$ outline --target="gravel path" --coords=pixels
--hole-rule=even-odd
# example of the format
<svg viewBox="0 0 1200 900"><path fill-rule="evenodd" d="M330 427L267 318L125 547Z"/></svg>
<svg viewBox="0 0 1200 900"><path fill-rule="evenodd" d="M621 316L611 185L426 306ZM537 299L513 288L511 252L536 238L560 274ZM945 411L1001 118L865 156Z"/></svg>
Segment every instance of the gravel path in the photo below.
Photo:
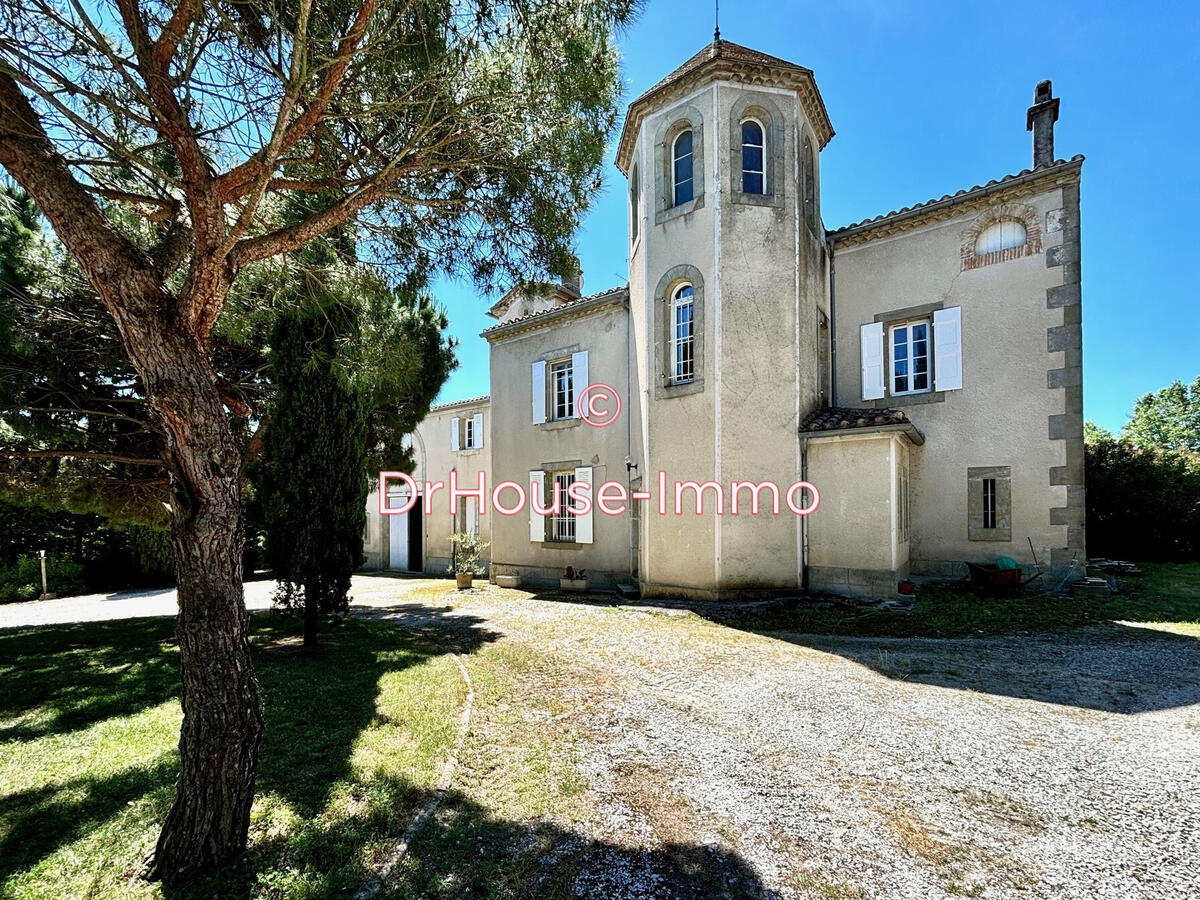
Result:
<svg viewBox="0 0 1200 900"><path fill-rule="evenodd" d="M788 898L1132 898L1163 899L1200 897L1200 641L1131 627L1087 629L1057 636L948 640L866 639L744 633L684 613L537 600L521 592L488 588L450 597L454 609L428 600L440 582L355 577L356 612L407 627L481 628L500 635L500 641L554 659L555 691L574 701L562 724L576 735L571 752L588 784L586 819L570 825L578 842L608 849L589 855L573 884L576 895L607 900L701 896L665 882L655 862L666 848L691 848L740 861L717 896ZM0 627L174 612L170 591L0 606ZM250 606L266 606L271 584L261 582L246 589Z"/></svg>
<svg viewBox="0 0 1200 900"><path fill-rule="evenodd" d="M586 824L587 839L646 849L686 841L739 854L759 881L728 896L913 898L978 897L1079 898L1193 898L1200 896L1200 641L1131 628L1091 629L1060 636L954 640L906 640L746 634L696 618L537 600L491 595L459 606L508 636L564 660L579 676L579 726L589 740L575 749L591 786L594 813ZM669 897L626 860L624 877L583 873L576 886L586 897Z"/></svg>

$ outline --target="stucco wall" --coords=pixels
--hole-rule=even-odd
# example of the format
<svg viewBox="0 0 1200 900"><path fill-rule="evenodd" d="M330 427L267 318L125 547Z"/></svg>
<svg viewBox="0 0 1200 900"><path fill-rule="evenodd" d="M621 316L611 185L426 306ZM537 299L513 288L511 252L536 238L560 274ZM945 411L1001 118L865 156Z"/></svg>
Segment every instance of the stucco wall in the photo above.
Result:
<svg viewBox="0 0 1200 900"><path fill-rule="evenodd" d="M1003 554L1030 564L1030 538L1043 565L1069 545L1068 527L1052 509L1067 507L1068 487L1051 482L1067 461L1067 438L1082 440L1081 396L1079 414L1066 422L1067 396L1049 373L1065 365L1065 351L1054 349L1053 333L1064 324L1064 310L1050 304L1047 294L1064 283L1061 219L1066 202L1060 180L1050 178L995 197L951 218L889 234L886 229L853 246L835 246L836 402L844 406L878 405L902 409L926 436L926 444L912 453L912 558L913 571L959 571L961 560L986 561ZM958 390L869 402L861 399L859 327L893 310L924 305L961 307L963 387ZM968 541L967 469L982 466L1012 466L1012 538L1010 542ZM1050 227L1040 237L1042 247L1026 255L972 267L963 258L963 248L982 223L1013 204L1028 208L1036 224ZM1082 551L1082 534L1071 535Z"/></svg>
<svg viewBox="0 0 1200 900"><path fill-rule="evenodd" d="M424 512L424 493L421 505L409 514L422 516L422 571L429 574L446 574L452 555L451 534L465 527L461 514L457 518L452 511L448 490L450 471L455 471L460 486L475 487L480 472L490 472L492 452L490 439L491 415L490 402L485 400L444 405L433 409L412 435L413 449L416 465L412 476L419 486L428 481L445 483L446 487L434 493L432 510L427 516ZM392 568L388 551L390 530L397 519L391 516L380 516L378 493L373 489L367 499L366 568ZM451 433L453 420L470 418L477 413L483 414L483 447L476 449L465 449L461 440L457 451L452 449ZM478 521L479 535L485 541L491 541L491 518L480 514Z"/></svg>
<svg viewBox="0 0 1200 900"><path fill-rule="evenodd" d="M815 231L803 221L798 135L812 132L793 91L715 82L646 116L637 139L633 159L640 173L652 174L658 185L640 175L646 213L631 251L630 293L637 348L647 454L640 471L652 481L663 470L671 487L678 481L714 481L723 486L727 503L731 481L774 481L783 490L799 478L798 422L819 401L819 310L825 306L824 246L818 216ZM799 525L794 516L716 516L711 512L661 516L653 506L645 511L640 565L643 590L653 594L719 594L723 591L796 588L799 578ZM703 349L693 385L666 386L661 319L657 312L683 277L701 288L696 320L703 333ZM703 129L704 204L672 217L652 213L670 193L662 183L669 170L661 164L679 122ZM740 117L750 113L766 125L769 196L748 196L740 193Z"/></svg>
<svg viewBox="0 0 1200 900"><path fill-rule="evenodd" d="M626 455L641 456L636 403L630 404L627 397L628 319L625 304L620 299L581 315L490 337L493 422L491 486L509 480L527 487L530 470L591 466L594 489L607 481L627 482ZM568 566L587 570L594 586L601 587L630 579L632 515L608 516L598 510L593 513L593 544L532 542L528 513L492 516L492 564L496 573L518 573L531 582L556 582ZM610 425L599 429L579 419L535 424L532 419L532 363L564 357L582 349L588 352L589 382L610 384L622 395L622 415ZM503 502L513 504L515 495L507 493Z"/></svg>

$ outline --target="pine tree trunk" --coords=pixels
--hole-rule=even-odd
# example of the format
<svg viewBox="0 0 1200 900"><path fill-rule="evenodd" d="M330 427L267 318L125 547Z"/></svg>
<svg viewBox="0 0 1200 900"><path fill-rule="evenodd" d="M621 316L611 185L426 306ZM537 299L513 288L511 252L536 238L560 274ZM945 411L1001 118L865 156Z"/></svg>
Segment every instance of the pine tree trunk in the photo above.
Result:
<svg viewBox="0 0 1200 900"><path fill-rule="evenodd" d="M243 518L240 502L240 454L218 395L216 376L200 346L167 337L163 342L176 345L166 352L145 354L148 394L167 427L172 474L173 542L179 601L177 632L180 648L183 720L180 741L180 773L176 794L157 844L152 875L172 883L232 861L245 850L254 793L256 767L263 726L262 707L249 655L248 626L242 583Z"/></svg>
<svg viewBox="0 0 1200 900"><path fill-rule="evenodd" d="M178 633L182 682L181 769L176 794L157 846L152 874L168 881L179 881L237 858L245 849L263 724L262 707L250 661L242 581L243 524L240 502L241 455L227 419L206 341L236 273L231 259L218 253L225 227L224 208L203 191L212 189L206 178L193 171L190 190L192 257L183 296L171 294L155 261L114 228L55 148L12 74L0 65L0 164L31 193L102 299L145 386L146 396L165 432L170 473L173 541L179 600Z"/></svg>

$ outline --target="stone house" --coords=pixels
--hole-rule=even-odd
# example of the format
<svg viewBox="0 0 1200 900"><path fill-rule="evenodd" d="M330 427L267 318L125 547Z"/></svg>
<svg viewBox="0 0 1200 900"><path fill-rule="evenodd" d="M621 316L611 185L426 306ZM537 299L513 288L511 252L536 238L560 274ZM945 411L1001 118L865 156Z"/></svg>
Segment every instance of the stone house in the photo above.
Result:
<svg viewBox="0 0 1200 900"><path fill-rule="evenodd" d="M510 514L490 507L488 497L433 500L430 514L378 515L378 496L370 498L369 566L443 572L452 530L477 531L491 542L492 573L519 574L528 583L554 582L568 566L586 570L594 587L633 583L646 595L702 598L809 590L884 595L909 575L963 575L965 562L1008 557L1062 567L1084 554L1079 188L1082 157L1058 161L1052 143L1059 104L1047 82L1038 84L1026 127L1033 132L1033 167L932 201L827 231L821 217L820 153L835 133L810 69L718 39L629 105L616 166L627 177L629 284L587 296L579 283L517 287L489 310L498 322L483 333L490 345L491 396L436 407L414 436L419 492L452 472L471 487L487 472L487 492L505 481L549 500L556 488L589 504L568 502L545 515L527 507ZM606 428L593 423L593 384L610 387L621 413ZM769 506L776 495L808 514L753 510L755 499ZM618 512L600 508L601 485L612 496L624 492L630 501ZM391 481L397 504L409 489Z"/></svg>

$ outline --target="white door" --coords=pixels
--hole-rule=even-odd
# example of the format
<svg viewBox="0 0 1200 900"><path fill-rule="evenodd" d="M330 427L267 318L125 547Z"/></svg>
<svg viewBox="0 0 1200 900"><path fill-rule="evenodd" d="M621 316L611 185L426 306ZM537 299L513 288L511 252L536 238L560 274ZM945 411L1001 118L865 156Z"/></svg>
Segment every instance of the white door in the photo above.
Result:
<svg viewBox="0 0 1200 900"><path fill-rule="evenodd" d="M409 570L409 525L408 518L412 511L389 516L389 569ZM399 508L405 504L409 495L406 489L389 491L388 504L389 509Z"/></svg>

